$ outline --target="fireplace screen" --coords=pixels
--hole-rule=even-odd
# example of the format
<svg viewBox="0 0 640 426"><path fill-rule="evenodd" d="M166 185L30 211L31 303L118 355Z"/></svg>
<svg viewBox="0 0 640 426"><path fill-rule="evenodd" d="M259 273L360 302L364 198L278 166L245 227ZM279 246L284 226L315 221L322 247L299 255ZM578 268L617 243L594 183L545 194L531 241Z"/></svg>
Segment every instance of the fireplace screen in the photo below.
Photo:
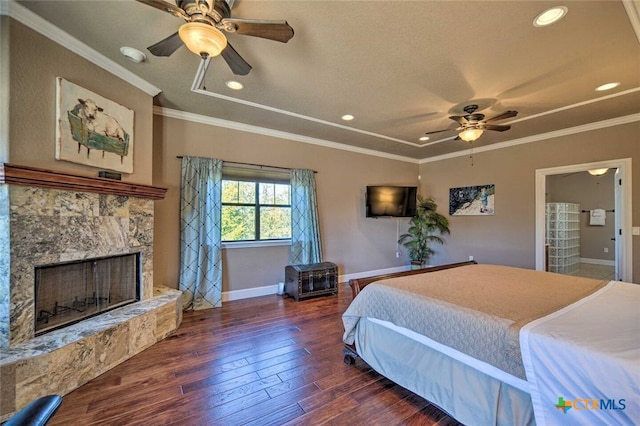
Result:
<svg viewBox="0 0 640 426"><path fill-rule="evenodd" d="M52 330L63 327L87 318L136 301L140 300L140 253L128 254L35 267L35 334L39 335Z"/></svg>

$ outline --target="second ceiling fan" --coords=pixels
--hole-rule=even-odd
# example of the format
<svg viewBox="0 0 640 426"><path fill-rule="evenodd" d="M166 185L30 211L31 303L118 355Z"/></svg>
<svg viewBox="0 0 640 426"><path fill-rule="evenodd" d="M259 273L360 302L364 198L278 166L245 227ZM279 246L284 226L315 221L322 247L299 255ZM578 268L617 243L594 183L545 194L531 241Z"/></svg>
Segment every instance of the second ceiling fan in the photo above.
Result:
<svg viewBox="0 0 640 426"><path fill-rule="evenodd" d="M492 124L493 122L517 116L518 112L510 110L493 117L485 120L485 115L480 113L474 113L478 109L478 105L472 104L464 107L463 109L466 115L458 116L451 116L448 118L460 124L457 128L451 128L433 131L425 133L426 135L454 130L460 132L456 138L464 140L468 142L472 142L479 138L485 130L499 131L502 132L510 129L511 125Z"/></svg>
<svg viewBox="0 0 640 426"><path fill-rule="evenodd" d="M194 53L204 58L221 55L235 75L247 75L252 68L228 42L223 32L258 37L286 43L294 36L293 28L284 20L255 20L232 18L230 5L224 0L177 0L175 5L162 0L137 0L137 1L169 13L186 21L176 33L147 48L154 56L169 56L184 44Z"/></svg>

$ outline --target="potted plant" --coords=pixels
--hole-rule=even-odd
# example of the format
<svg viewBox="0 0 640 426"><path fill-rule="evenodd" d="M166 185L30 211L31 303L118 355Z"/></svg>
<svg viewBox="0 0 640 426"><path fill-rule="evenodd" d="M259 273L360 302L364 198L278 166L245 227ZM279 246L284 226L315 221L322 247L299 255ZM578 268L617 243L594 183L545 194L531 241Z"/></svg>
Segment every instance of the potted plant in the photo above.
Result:
<svg viewBox="0 0 640 426"><path fill-rule="evenodd" d="M446 234L450 234L448 218L437 212L437 205L432 197L424 198L418 195L418 200L416 214L410 220L410 226L406 233L402 234L398 241L407 249L409 257L412 262L412 267L423 267L432 255L437 252L430 246L433 244L444 244L445 242L441 235Z"/></svg>

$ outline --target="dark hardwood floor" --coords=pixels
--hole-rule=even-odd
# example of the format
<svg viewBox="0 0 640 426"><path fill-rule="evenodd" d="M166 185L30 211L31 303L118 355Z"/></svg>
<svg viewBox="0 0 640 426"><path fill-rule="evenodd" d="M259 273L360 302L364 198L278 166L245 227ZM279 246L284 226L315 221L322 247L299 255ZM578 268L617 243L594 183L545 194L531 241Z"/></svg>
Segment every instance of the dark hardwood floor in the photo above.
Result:
<svg viewBox="0 0 640 426"><path fill-rule="evenodd" d="M222 308L184 313L183 323L174 335L148 349L64 397L62 405L48 425L322 425L459 425L456 421L425 400L386 379L371 369L359 358L354 366L343 364L341 316L352 298L349 287L340 283L340 294L296 302L291 298L273 295L224 303Z"/></svg>

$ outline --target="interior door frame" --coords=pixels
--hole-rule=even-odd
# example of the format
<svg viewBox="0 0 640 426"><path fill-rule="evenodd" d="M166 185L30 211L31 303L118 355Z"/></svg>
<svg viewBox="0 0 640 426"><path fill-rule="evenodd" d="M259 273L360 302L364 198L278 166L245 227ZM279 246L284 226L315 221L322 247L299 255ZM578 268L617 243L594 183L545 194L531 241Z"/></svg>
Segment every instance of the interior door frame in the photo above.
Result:
<svg viewBox="0 0 640 426"><path fill-rule="evenodd" d="M632 227L632 163L631 158L618 159L540 169L535 170L535 260L536 270L545 270L545 214L546 192L546 176L560 174L580 172L600 168L608 168L619 169L623 181L621 197L616 196L616 205L620 205L619 222L616 227L622 231L620 236L616 228L616 238L621 238L620 244L621 250L615 250L616 262L620 265L621 277L622 281L632 282L633 272L633 260L631 231Z"/></svg>

